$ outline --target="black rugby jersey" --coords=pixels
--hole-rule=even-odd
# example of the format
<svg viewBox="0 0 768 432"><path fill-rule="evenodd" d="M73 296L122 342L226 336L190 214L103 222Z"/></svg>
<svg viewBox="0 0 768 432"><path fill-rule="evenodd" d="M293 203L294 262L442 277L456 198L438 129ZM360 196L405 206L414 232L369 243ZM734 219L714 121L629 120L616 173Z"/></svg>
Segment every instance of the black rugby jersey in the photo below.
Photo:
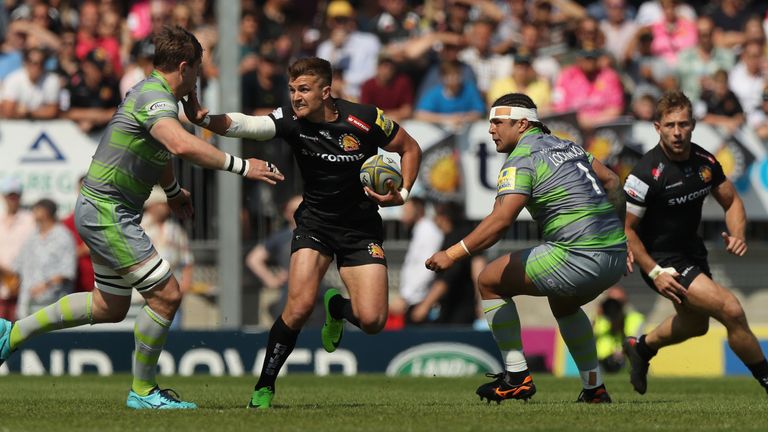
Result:
<svg viewBox="0 0 768 432"><path fill-rule="evenodd" d="M701 219L703 201L713 189L723 183L726 179L720 164L713 155L692 142L690 157L685 161L671 161L658 145L643 156L633 169L626 181L624 187L627 203L646 208L645 213L641 220L637 231L640 238L648 252L671 252L689 254L697 256L706 255L706 250L702 241L697 232Z"/></svg>
<svg viewBox="0 0 768 432"><path fill-rule="evenodd" d="M360 215L378 211L377 205L365 196L359 177L359 171L364 161L378 152L378 148L387 146L395 137L399 129L397 123L386 117L382 111L374 106L358 104L340 99L334 99L339 118L332 122L314 123L304 119L298 119L290 105L286 105L273 111L269 116L274 120L276 127L276 136L285 140L292 148L303 178L304 186L304 204L321 216L357 215L357 212L364 212Z"/></svg>

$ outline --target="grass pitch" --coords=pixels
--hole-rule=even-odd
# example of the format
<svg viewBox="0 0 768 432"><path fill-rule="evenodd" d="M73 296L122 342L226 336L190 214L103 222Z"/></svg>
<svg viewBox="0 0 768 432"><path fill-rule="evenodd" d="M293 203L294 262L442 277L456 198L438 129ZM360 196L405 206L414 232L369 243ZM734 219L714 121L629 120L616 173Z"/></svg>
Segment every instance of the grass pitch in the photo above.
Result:
<svg viewBox="0 0 768 432"><path fill-rule="evenodd" d="M479 384L487 381L486 377L456 378L392 378L376 375L319 377L295 374L280 379L273 409L266 411L245 410L256 378L210 377L206 376L162 378L161 385L175 388L187 399L197 402L201 409L187 412L167 412L133 411L124 407L130 380L130 376L26 377L13 375L0 377L0 432L35 431L274 431L502 431L506 430L545 431L579 430L600 431L652 430L663 431L768 430L768 396L751 378L705 379L672 379L650 378L648 395L640 396L632 391L626 375L608 377L607 385L614 402L610 405L587 405L574 403L580 389L580 381L538 374L534 376L538 392L530 402L506 401L501 404L480 402L474 391Z"/></svg>

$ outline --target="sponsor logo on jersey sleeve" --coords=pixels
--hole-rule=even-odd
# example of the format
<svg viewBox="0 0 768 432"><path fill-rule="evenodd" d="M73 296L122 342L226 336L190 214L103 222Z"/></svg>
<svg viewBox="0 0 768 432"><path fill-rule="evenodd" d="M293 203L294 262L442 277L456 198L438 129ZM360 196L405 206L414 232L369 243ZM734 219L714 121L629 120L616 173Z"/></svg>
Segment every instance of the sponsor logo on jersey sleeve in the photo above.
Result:
<svg viewBox="0 0 768 432"><path fill-rule="evenodd" d="M150 104L146 110L148 116L153 116L161 112L169 112L178 113L178 106L169 101L163 100Z"/></svg>
<svg viewBox="0 0 768 432"><path fill-rule="evenodd" d="M708 166L701 166L699 169L699 175L701 179L704 183L709 183L712 179L712 171L710 167Z"/></svg>
<svg viewBox="0 0 768 432"><path fill-rule="evenodd" d="M641 180L637 177L631 174L627 178L625 184L624 189L627 194L637 200L644 203L649 187L649 185Z"/></svg>
<svg viewBox="0 0 768 432"><path fill-rule="evenodd" d="M370 243L368 246L368 251L371 257L376 258L383 259L385 258L385 254L383 248L379 245L375 243Z"/></svg>
<svg viewBox="0 0 768 432"><path fill-rule="evenodd" d="M497 193L503 193L501 192L511 191L515 189L516 167L509 167L501 170L498 177L497 186Z"/></svg>
<svg viewBox="0 0 768 432"><path fill-rule="evenodd" d="M358 138L352 134L343 134L339 140L340 145L344 151L349 152L356 151L360 149L360 142Z"/></svg>
<svg viewBox="0 0 768 432"><path fill-rule="evenodd" d="M350 114L347 118L347 122L348 122L359 129L364 131L365 132L369 132L370 130L370 126L355 116Z"/></svg>
<svg viewBox="0 0 768 432"><path fill-rule="evenodd" d="M377 108L377 115L376 124L384 133L388 138L392 134L394 127L394 123L392 120L385 116L384 112L381 109Z"/></svg>
<svg viewBox="0 0 768 432"><path fill-rule="evenodd" d="M279 107L275 109L271 113L275 119L279 119L283 118L283 112L281 107Z"/></svg>

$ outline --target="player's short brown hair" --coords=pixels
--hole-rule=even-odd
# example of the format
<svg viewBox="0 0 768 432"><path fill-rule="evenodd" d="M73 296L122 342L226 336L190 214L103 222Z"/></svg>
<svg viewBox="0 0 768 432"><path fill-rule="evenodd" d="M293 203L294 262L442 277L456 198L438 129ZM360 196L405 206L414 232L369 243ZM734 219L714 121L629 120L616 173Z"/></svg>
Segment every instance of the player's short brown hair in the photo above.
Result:
<svg viewBox="0 0 768 432"><path fill-rule="evenodd" d="M164 26L160 32L154 37L155 51L153 62L154 67L163 72L170 72L176 70L181 62L186 62L191 65L201 61L203 49L201 45L194 35L188 31L178 26Z"/></svg>
<svg viewBox="0 0 768 432"><path fill-rule="evenodd" d="M316 57L308 57L299 59L289 66L288 73L290 80L294 80L303 75L309 75L318 77L324 86L330 86L332 82L332 69L330 63L326 60Z"/></svg>
<svg viewBox="0 0 768 432"><path fill-rule="evenodd" d="M660 121L662 117L673 111L687 108L692 119L693 116L693 112L691 100L681 91L675 90L667 92L661 97L657 103L655 118L656 121Z"/></svg>

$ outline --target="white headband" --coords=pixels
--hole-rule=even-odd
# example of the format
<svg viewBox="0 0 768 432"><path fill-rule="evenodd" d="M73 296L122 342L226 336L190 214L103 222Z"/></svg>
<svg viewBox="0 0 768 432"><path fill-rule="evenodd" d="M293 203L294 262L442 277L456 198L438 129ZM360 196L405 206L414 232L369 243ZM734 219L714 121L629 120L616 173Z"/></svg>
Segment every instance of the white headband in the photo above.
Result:
<svg viewBox="0 0 768 432"><path fill-rule="evenodd" d="M538 122L537 110L532 108L515 107L507 106L496 106L491 108L489 116L489 120L498 119L514 119L512 120L526 119L532 122Z"/></svg>

